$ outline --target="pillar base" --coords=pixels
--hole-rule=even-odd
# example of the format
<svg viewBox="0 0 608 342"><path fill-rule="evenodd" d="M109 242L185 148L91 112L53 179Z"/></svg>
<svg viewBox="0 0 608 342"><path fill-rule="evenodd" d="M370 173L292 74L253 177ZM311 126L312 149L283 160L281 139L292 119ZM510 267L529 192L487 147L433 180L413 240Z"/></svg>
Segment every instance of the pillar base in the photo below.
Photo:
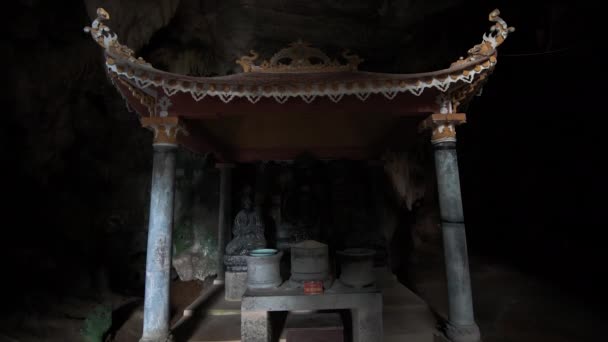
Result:
<svg viewBox="0 0 608 342"><path fill-rule="evenodd" d="M225 300L230 301L240 301L247 288L247 272L229 272L229 271L225 273Z"/></svg>
<svg viewBox="0 0 608 342"><path fill-rule="evenodd" d="M446 325L445 330L446 337L452 342L481 342L481 337L479 328L476 324L468 325L454 325L448 322Z"/></svg>
<svg viewBox="0 0 608 342"><path fill-rule="evenodd" d="M164 337L143 337L138 341L141 342L172 342L174 341L172 335L168 334L170 335L168 335Z"/></svg>

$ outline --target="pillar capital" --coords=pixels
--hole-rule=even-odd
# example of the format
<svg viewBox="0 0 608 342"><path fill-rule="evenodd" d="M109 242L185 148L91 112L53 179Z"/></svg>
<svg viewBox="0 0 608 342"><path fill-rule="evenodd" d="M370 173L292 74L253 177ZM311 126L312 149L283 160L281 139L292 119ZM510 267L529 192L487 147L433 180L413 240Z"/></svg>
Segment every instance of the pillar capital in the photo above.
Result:
<svg viewBox="0 0 608 342"><path fill-rule="evenodd" d="M456 126L466 122L466 115L463 113L446 113L444 114L432 114L419 124L419 130L421 131L429 129L432 130L431 142L434 144L445 142L456 142Z"/></svg>
<svg viewBox="0 0 608 342"><path fill-rule="evenodd" d="M179 117L142 117L140 120L142 127L149 129L154 132L154 138L153 145L159 145L178 146L178 134L189 135L183 122Z"/></svg>

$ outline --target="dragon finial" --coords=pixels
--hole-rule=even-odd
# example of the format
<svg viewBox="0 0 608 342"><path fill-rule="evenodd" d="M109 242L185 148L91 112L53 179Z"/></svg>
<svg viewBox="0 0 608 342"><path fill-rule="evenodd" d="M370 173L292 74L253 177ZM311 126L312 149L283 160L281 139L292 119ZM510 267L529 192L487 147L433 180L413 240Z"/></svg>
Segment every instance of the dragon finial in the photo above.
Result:
<svg viewBox="0 0 608 342"><path fill-rule="evenodd" d="M503 43L508 36L508 34L515 31L515 27L508 27L507 23L500 17L499 18L500 12L497 8L489 14L489 21L497 23L491 27L490 31L495 33L494 35L488 34L484 34L483 40L491 43L493 48L495 48Z"/></svg>
<svg viewBox="0 0 608 342"><path fill-rule="evenodd" d="M236 63L240 65L243 69L243 72L251 72L254 65L254 61L259 57L259 54L253 50L250 50L249 52L251 56L243 56L240 58L236 60Z"/></svg>
<svg viewBox="0 0 608 342"><path fill-rule="evenodd" d="M92 38L101 46L105 49L109 49L113 44L117 42L118 38L117 35L103 22L110 19L110 16L106 10L102 8L98 8L96 12L98 17L92 22L91 27L87 26L84 29L85 32L90 33Z"/></svg>
<svg viewBox="0 0 608 342"><path fill-rule="evenodd" d="M106 10L102 8L98 8L96 12L97 16L90 26L84 27L84 32L90 33L92 38L102 47L107 51L118 56L129 60L130 62L145 65L149 65L146 61L141 58L135 58L133 50L126 46L119 43L117 34L108 27L108 26L103 23L111 18Z"/></svg>
<svg viewBox="0 0 608 342"><path fill-rule="evenodd" d="M508 34L515 31L515 27L509 27L505 21L500 16L500 11L496 9L489 14L488 20L495 23L490 29L490 33L483 34L483 42L474 46L473 48L469 49L467 58L462 57L457 61L452 64L452 66L465 63L470 62L493 55L497 47L503 43L508 36Z"/></svg>
<svg viewBox="0 0 608 342"><path fill-rule="evenodd" d="M350 68L351 71L356 71L358 68L359 64L361 64L364 60L357 55L352 53L349 49L347 49L343 51L342 56L347 62L347 64Z"/></svg>

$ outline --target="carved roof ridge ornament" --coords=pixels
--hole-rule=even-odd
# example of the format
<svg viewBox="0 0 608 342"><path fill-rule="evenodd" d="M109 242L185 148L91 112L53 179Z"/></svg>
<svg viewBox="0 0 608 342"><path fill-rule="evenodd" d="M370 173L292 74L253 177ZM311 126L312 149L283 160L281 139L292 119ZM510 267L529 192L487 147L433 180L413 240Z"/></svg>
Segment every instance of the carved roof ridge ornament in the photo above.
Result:
<svg viewBox="0 0 608 342"><path fill-rule="evenodd" d="M311 47L309 43L300 40L290 43L289 47L281 49L272 56L269 60L265 60L259 65L255 65L254 62L260 55L252 49L250 52L251 56L243 56L235 62L243 67L243 72L280 73L321 72L357 71L359 65L363 59L347 50L343 51L342 56L346 61L345 65L336 60L332 60L329 56L319 49Z"/></svg>
<svg viewBox="0 0 608 342"><path fill-rule="evenodd" d="M84 29L85 32L90 33L92 38L109 53L126 59L130 62L151 67L152 66L141 57L137 58L134 55L134 51L125 45L119 43L117 34L108 27L108 26L103 23L111 18L106 10L102 8L98 8L96 12L97 16L90 26L86 26ZM111 58L107 58L107 61L110 65L113 62Z"/></svg>
<svg viewBox="0 0 608 342"><path fill-rule="evenodd" d="M482 43L476 45L472 48L468 50L468 58L460 57L458 61L452 63L452 66L460 65L465 63L474 62L480 59L490 57L491 59L495 59L496 49L499 46L505 41L508 36L508 34L515 31L515 27L509 27L505 21L500 16L500 11L496 9L489 14L488 20L497 24L490 27L490 33L484 33Z"/></svg>
<svg viewBox="0 0 608 342"><path fill-rule="evenodd" d="M490 33L484 33L482 43L476 45L472 48L468 50L468 55L466 59L462 57L457 61L452 63L451 67L456 67L483 59L488 57L490 65L489 70L491 73L497 62L496 53L496 48L504 42L510 33L515 31L515 27L509 27L505 21L500 16L500 11L496 9L489 14L488 20L496 24L490 27ZM458 110L461 104L471 97L472 94L480 92L484 83L487 79L489 73L483 73L475 80L451 93L453 110Z"/></svg>

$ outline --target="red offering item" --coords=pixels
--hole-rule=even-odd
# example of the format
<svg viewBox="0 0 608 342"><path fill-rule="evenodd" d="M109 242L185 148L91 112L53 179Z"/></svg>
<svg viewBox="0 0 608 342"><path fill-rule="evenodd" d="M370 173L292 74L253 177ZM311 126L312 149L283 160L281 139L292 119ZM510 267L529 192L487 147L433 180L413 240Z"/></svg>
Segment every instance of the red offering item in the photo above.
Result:
<svg viewBox="0 0 608 342"><path fill-rule="evenodd" d="M322 281L306 281L302 284L304 284L304 293L313 295L316 294L322 294L323 292L323 285Z"/></svg>

